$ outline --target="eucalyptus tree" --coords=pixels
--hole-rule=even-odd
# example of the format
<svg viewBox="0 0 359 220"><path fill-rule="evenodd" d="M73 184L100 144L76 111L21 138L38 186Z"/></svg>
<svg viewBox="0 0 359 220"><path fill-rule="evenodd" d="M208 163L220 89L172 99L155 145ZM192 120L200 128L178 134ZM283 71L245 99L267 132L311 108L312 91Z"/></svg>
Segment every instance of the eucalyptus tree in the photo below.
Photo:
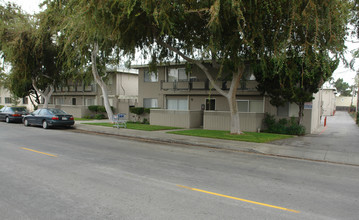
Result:
<svg viewBox="0 0 359 220"><path fill-rule="evenodd" d="M231 134L240 134L239 119L236 100L237 90L243 77L246 64L255 62L263 68L263 75L271 59L276 59L276 68L280 68L286 61L289 51L299 56L316 59L319 55L314 56L308 54L326 54L331 53L335 56L339 56L344 49L344 40L348 15L348 1L338 0L328 0L318 1L308 0L304 1L282 0L278 1L264 0L249 0L245 1L233 0L211 0L207 1L187 0L171 1L149 0L142 1L136 0L125 0L121 1L112 1L111 7L106 8L102 14L110 14L109 19L114 22L109 25L109 21L103 22L118 38L119 45L129 45L130 49L135 47L152 49L143 53L150 53L154 63L169 59L176 60L180 58L199 67L204 72L214 88L228 100L231 116ZM215 69L219 75L229 74L232 80L228 93L215 84L215 79L210 73L210 69ZM210 66L204 64L210 59ZM308 73L301 71L301 77Z"/></svg>
<svg viewBox="0 0 359 220"><path fill-rule="evenodd" d="M54 90L54 86L61 80L61 68L57 65L58 61L58 49L52 38L52 34L46 29L42 27L41 18L28 15L22 11L16 6L11 3L6 6L8 11L11 11L11 16L1 21L0 26L0 33L1 49L4 55L5 61L11 64L11 68L9 78L9 88L16 96L23 97L29 95L35 91L44 99L44 107L47 108L49 100Z"/></svg>
<svg viewBox="0 0 359 220"><path fill-rule="evenodd" d="M236 98L237 90L244 74L246 64L256 62L265 70L271 57L279 61L275 63L278 68L284 64L290 50L303 57L310 53L332 53L337 56L344 48L344 37L346 33L346 27L348 11L348 1L339 0L307 1L281 0L277 1L267 0L210 0L206 1L188 0L135 0L87 1L81 0L69 5L67 16L72 17L65 27L71 29L69 46L84 45L78 50L87 52L96 51L96 43L101 46L100 53L110 54L106 49L110 47L118 48L125 54L134 55L138 47L143 54L152 58L151 65L159 62L184 60L199 67L205 74L215 89L227 99L230 110L231 120L231 134L241 134ZM231 81L229 91L222 90L215 82L216 77L229 74ZM213 70L217 72L217 76L210 75Z"/></svg>
<svg viewBox="0 0 359 220"><path fill-rule="evenodd" d="M58 19L57 24L57 29L58 33L56 37L56 41L62 48L61 57L64 67L65 72L72 78L91 72L94 80L101 88L105 108L109 119L112 120L113 113L108 98L108 89L105 82L107 75L106 66L119 63L119 53L114 40L111 36L111 30L104 28L100 19L105 16L97 14L106 12L102 11L103 5L108 5L111 1L98 2L98 8L93 6L94 1L76 0L60 1L62 0L49 0L45 2L47 8L46 13L50 16Z"/></svg>
<svg viewBox="0 0 359 220"><path fill-rule="evenodd" d="M327 54L307 55L304 57L298 57L288 56L285 60L281 61L273 59L267 61L266 68L263 68L259 65L253 65L254 74L258 83L257 89L264 94L268 95L270 98L270 103L275 106L281 106L287 103L296 103L299 109L298 114L298 124L301 124L303 119L304 106L305 102L310 102L314 99L313 94L318 92L323 83L329 79L334 71L337 67L338 63L338 59L333 59Z"/></svg>

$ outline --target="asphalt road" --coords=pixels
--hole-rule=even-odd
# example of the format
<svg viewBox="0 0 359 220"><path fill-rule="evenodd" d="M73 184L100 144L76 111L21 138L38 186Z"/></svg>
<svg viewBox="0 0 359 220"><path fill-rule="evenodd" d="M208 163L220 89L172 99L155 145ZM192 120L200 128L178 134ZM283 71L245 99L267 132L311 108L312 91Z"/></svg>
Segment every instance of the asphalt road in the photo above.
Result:
<svg viewBox="0 0 359 220"><path fill-rule="evenodd" d="M265 156L195 147L141 142L113 137L84 134L64 129L51 129L47 130L15 124L0 123L0 219L158 219L359 219L359 167L339 165Z"/></svg>

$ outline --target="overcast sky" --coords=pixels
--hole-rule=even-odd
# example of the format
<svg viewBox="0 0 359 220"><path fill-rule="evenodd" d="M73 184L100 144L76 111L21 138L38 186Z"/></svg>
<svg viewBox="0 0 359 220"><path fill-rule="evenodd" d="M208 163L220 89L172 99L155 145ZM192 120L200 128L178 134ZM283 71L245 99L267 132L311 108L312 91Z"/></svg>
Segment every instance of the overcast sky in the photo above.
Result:
<svg viewBox="0 0 359 220"><path fill-rule="evenodd" d="M340 65L334 73L333 76L335 79L342 78L351 85L355 81L352 79L356 76L356 72L347 68L345 68L343 64L340 64ZM38 12L40 9L38 5L43 1L41 0L10 0L10 2L13 2L21 6L23 10L31 14L35 13L33 12ZM347 42L348 51L346 54L346 58L347 58L349 62L352 58L351 53L350 55L350 50L357 49L359 48L359 43L355 43ZM358 58L355 65L355 69L359 71L359 60ZM358 39L354 39L354 41L359 41Z"/></svg>

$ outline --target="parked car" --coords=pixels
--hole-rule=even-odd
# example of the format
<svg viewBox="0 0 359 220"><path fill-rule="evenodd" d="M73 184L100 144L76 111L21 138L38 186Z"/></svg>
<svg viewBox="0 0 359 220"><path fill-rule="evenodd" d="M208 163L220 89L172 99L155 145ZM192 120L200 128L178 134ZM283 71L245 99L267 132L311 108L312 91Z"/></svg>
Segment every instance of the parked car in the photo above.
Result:
<svg viewBox="0 0 359 220"><path fill-rule="evenodd" d="M35 125L39 125L46 129L50 127L63 126L67 127L71 127L75 123L74 119L72 115L68 114L62 110L60 109L51 108L47 109L39 109L23 117L23 122L25 126Z"/></svg>
<svg viewBox="0 0 359 220"><path fill-rule="evenodd" d="M23 115L29 114L28 113L25 107L4 107L0 109L0 120L8 123L13 122L22 122L22 119Z"/></svg>

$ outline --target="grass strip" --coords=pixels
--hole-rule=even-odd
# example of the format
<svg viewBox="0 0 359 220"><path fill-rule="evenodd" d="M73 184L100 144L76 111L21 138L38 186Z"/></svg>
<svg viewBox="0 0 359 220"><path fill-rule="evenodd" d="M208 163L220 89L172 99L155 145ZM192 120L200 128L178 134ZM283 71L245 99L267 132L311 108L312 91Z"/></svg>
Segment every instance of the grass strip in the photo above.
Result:
<svg viewBox="0 0 359 220"><path fill-rule="evenodd" d="M150 131L168 130L181 129L177 127L162 126L156 125L143 124L130 122L127 122L127 129L139 130ZM84 123L82 124L92 125L109 127L113 127L113 124L111 123Z"/></svg>
<svg viewBox="0 0 359 220"><path fill-rule="evenodd" d="M245 134L237 135L233 135L228 131L211 130L195 129L190 129L192 130L170 131L166 133L168 133L182 135L193 136L211 138L229 140L243 141L250 142L261 143L265 143L277 140L285 139L294 137L295 136L279 134L268 133L246 132L243 133Z"/></svg>

